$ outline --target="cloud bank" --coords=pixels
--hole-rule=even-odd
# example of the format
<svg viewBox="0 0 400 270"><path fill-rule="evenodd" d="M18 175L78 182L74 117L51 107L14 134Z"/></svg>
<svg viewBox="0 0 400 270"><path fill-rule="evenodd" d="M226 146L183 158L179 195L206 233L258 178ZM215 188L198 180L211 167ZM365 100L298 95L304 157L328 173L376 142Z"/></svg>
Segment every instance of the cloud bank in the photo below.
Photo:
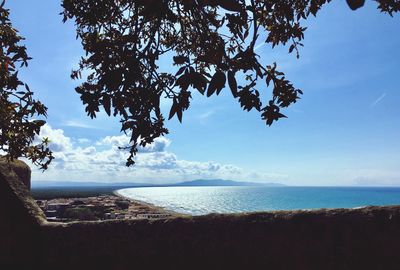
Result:
<svg viewBox="0 0 400 270"><path fill-rule="evenodd" d="M85 181L108 182L166 183L200 179L214 179L218 178L245 181L275 181L287 177L279 174L260 173L252 172L231 164L223 164L212 161L204 162L183 160L167 149L172 142L164 137L156 139L154 143L146 147L140 149L135 159L136 164L128 168L124 165L129 152L118 148L129 145L129 137L125 135L113 136L107 136L89 144L90 146L83 147L82 144L88 145L88 140L84 138L69 138L62 129L54 129L47 123L42 129L39 139L47 136L50 140L50 148L54 153L55 159L48 170L43 173L33 168L32 177L33 181Z"/></svg>

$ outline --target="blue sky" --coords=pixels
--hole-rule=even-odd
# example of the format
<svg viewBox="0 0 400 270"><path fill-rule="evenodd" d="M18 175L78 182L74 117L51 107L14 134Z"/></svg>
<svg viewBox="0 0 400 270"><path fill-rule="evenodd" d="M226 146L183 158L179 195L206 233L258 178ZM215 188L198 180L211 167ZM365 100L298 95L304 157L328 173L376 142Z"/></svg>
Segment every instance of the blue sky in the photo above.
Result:
<svg viewBox="0 0 400 270"><path fill-rule="evenodd" d="M220 178L249 181L268 182L279 182L291 185L400 185L400 94L399 90L400 70L400 37L399 32L400 16L391 17L380 13L372 1L367 1L366 6L354 12L349 9L344 1L337 0L325 7L318 16L307 21L308 28L299 60L282 47L272 50L269 44L257 48L262 60L267 64L276 61L281 69L296 86L304 91L303 99L284 112L289 117L267 127L258 114L243 112L227 88L217 97L208 98L195 94L190 110L184 115L183 124L174 119L166 123L171 133L148 149L144 149L138 157L138 165L128 169L123 166L127 154L118 151L117 146L127 141L119 132L119 119L107 117L104 112L95 120L88 119L78 96L73 89L79 83L70 79L70 72L77 64L82 52L80 42L75 39L75 29L72 23L62 24L60 1L49 0L37 1L15 1L8 0L6 6L11 9L11 17L14 25L26 39L25 43L32 59L28 69L21 71L21 76L35 92L36 96L49 107L48 125L41 136L49 136L57 158L51 169L44 173L33 170L33 181L39 180L159 182L168 182L204 178ZM264 89L267 96L272 89Z"/></svg>

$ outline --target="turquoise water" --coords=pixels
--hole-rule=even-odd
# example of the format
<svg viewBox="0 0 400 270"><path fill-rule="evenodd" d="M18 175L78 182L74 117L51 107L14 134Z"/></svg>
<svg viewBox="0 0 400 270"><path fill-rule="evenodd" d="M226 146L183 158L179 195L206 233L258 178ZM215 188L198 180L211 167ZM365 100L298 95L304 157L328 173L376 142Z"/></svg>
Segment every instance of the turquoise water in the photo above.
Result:
<svg viewBox="0 0 400 270"><path fill-rule="evenodd" d="M277 210L311 209L326 208L351 208L372 205L391 205L400 204L400 188L362 187L245 187L242 186L238 187L163 187L131 188L118 190L119 194L126 197L147 202L174 211L194 215L199 215L211 213L226 213Z"/></svg>

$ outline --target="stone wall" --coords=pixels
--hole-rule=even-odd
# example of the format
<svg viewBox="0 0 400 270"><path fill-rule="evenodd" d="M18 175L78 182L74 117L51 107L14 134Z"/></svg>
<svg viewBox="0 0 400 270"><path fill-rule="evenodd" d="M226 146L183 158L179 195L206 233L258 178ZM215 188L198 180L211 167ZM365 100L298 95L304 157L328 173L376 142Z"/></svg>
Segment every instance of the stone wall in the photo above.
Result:
<svg viewBox="0 0 400 270"><path fill-rule="evenodd" d="M30 195L28 189L23 180L27 181L29 178L20 178L28 175L30 180L30 170L28 166L22 162L17 161L10 164L0 161L0 265L24 266L28 262L34 260L34 251L37 247L37 243L39 243L40 225L45 223L45 216L38 207L33 199ZM18 171L19 175L14 171ZM7 269L1 267L0 269Z"/></svg>
<svg viewBox="0 0 400 270"><path fill-rule="evenodd" d="M91 222L66 224L48 223L43 220L43 215L30 197L25 186L21 185L15 174L9 173L7 179L0 170L0 239L7 239L0 242L0 264L18 266L33 269L91 269L95 268L100 269L400 269L400 206L372 207L357 209L343 209L308 211L285 211L230 215L211 215L195 217L154 220ZM27 192L16 192L15 185Z"/></svg>

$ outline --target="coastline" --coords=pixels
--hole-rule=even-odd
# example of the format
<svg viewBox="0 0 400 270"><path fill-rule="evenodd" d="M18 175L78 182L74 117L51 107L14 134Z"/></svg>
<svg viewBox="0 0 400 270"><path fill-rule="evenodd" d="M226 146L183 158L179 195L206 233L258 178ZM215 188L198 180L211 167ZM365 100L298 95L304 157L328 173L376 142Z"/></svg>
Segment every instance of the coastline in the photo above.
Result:
<svg viewBox="0 0 400 270"><path fill-rule="evenodd" d="M133 199L129 197L123 195L118 192L119 188L118 190L114 190L113 193L115 196L128 200L133 203L139 205L143 207L148 208L148 210L154 212L158 212L170 215L172 217L186 217L190 216L189 214L185 214L181 213L171 210L165 208L160 206L155 205L151 203L146 202L141 200Z"/></svg>
<svg viewBox="0 0 400 270"><path fill-rule="evenodd" d="M86 214L86 218L102 220L109 219L150 219L180 217L189 217L213 214L243 214L259 212L294 211L311 211L323 209L362 209L368 206L382 206L399 205L400 188L394 190L390 189L390 194L384 190L378 189L378 194L374 189L362 190L364 199L360 197L356 202L352 199L355 191L359 194L359 188L291 187L275 189L271 193L269 188L249 187L241 187L236 190L242 204L229 204L229 197L225 204L220 193L216 193L219 197L217 204L210 204L210 198L206 196L199 196L199 202L195 202L196 208L191 205L191 193L184 192L187 188L180 190L180 196L172 196L171 204L161 193L161 197L150 192L147 196L142 197L140 192L124 192L132 187L109 186L105 187L89 187L56 187L37 189L32 190L34 198L41 206L48 218L70 219L77 215ZM262 200L257 201L252 207L247 207L246 198L240 191L244 188L263 195L267 194L270 199L277 203L271 206L267 204ZM318 196L311 197L306 194L315 195L315 191L322 191L329 195L331 199L321 203ZM336 197L344 196L345 200L337 201ZM286 196L286 201L280 201L281 195ZM365 200L366 195L371 193L370 200ZM64 213L65 208L72 208L68 213ZM55 217L53 212L59 209Z"/></svg>
<svg viewBox="0 0 400 270"><path fill-rule="evenodd" d="M124 196L117 191L119 190L115 190L106 194L99 194L95 196L86 197L86 196L62 198L62 196L49 199L37 199L36 202L43 212L47 220L51 222L64 222L64 223L80 221L123 220L152 219L165 219L179 217L188 217L189 215L182 214L145 202L139 200L135 200Z"/></svg>

